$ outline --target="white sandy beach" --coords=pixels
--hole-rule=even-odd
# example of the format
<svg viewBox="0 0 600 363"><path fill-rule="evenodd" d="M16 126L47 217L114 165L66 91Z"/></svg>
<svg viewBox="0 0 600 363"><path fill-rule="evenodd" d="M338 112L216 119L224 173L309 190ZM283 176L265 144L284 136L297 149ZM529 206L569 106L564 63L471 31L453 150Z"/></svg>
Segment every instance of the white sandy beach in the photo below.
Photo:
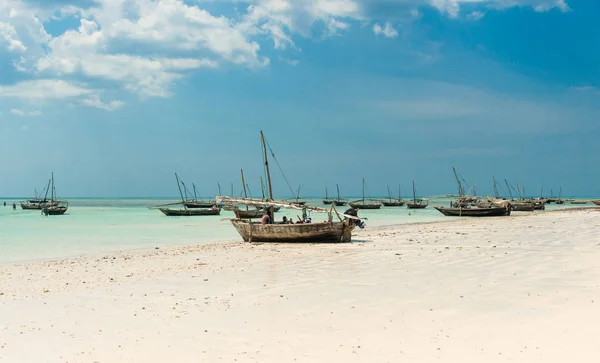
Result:
<svg viewBox="0 0 600 363"><path fill-rule="evenodd" d="M311 245L220 243L199 246L168 248L0 266L0 362L430 362L597 362L600 356L600 208L483 219L451 219L445 222L361 230L355 234L355 243Z"/></svg>

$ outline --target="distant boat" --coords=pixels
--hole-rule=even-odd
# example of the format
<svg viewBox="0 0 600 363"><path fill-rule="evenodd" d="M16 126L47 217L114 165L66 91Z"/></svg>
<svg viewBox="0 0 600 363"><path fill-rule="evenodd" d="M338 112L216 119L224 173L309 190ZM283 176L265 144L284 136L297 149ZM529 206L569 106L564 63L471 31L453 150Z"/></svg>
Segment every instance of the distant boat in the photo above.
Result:
<svg viewBox="0 0 600 363"><path fill-rule="evenodd" d="M220 215L220 210L215 207L208 209L179 209L159 208L160 211L167 216L197 216L216 215Z"/></svg>
<svg viewBox="0 0 600 363"><path fill-rule="evenodd" d="M372 200L371 199L371 203L368 203L369 199L365 199L365 182L363 177L362 182L362 199L354 200L356 201L349 202L349 204L352 208L365 209L380 209L382 205L380 201Z"/></svg>
<svg viewBox="0 0 600 363"><path fill-rule="evenodd" d="M388 192L389 199L387 200L382 200L381 203L385 206L389 207L398 206L403 206L406 202L402 200L400 192L400 184L398 187L398 199L394 200L392 198L390 190L388 185L386 185Z"/></svg>
<svg viewBox="0 0 600 363"><path fill-rule="evenodd" d="M334 200L333 203L336 206L345 206L347 203L347 201L341 198L340 197L339 186L340 185L336 184L337 194L337 199Z"/></svg>
<svg viewBox="0 0 600 363"><path fill-rule="evenodd" d="M573 204L580 205L586 204L589 202L585 200L573 200L569 202L571 203L569 204Z"/></svg>
<svg viewBox="0 0 600 363"><path fill-rule="evenodd" d="M335 201L328 197L328 191L326 186L325 188L325 199L322 200L323 204L328 205L333 203Z"/></svg>
<svg viewBox="0 0 600 363"><path fill-rule="evenodd" d="M247 204L244 209L237 208L237 207L233 210L236 217L243 219L261 218L268 212L263 209L256 208L254 209L249 209ZM248 198L246 184L243 169L241 169L241 177L244 193L244 198L246 199ZM261 185L262 183L262 177L261 179ZM264 200L264 195L263 198Z"/></svg>
<svg viewBox="0 0 600 363"><path fill-rule="evenodd" d="M192 183L194 195L194 199L186 199L184 205L188 208L210 208L217 205L215 200L199 200L197 197L196 188L194 183ZM180 181L183 186L184 184L184 189L186 192L186 197L187 197L188 192L183 181Z"/></svg>
<svg viewBox="0 0 600 363"><path fill-rule="evenodd" d="M600 200L595 200L591 202L594 203L596 205L600 206Z"/></svg>
<svg viewBox="0 0 600 363"><path fill-rule="evenodd" d="M420 198L416 198L416 192L414 180L413 181L413 200L411 201L406 202L407 208L410 209L423 209L427 207L429 203L425 200Z"/></svg>
<svg viewBox="0 0 600 363"><path fill-rule="evenodd" d="M35 198L28 200L20 202L20 205L23 210L41 210L45 204L47 206L54 205L58 205L58 202L51 202L47 197L49 191L51 187L51 179L49 179L46 187L42 191L39 196L34 189ZM44 194L43 199L42 194Z"/></svg>
<svg viewBox="0 0 600 363"><path fill-rule="evenodd" d="M177 173L175 173L177 183L181 198L182 202L173 203L151 207L151 209L157 208L164 214L167 216L197 216L216 215L220 215L220 209L216 207L216 202L211 204L208 208L203 207L189 208L187 205L189 201L187 202L181 189L181 184L183 184L185 189L185 184L182 183L178 177ZM176 209L164 208L171 205L182 205L184 209Z"/></svg>
<svg viewBox="0 0 600 363"><path fill-rule="evenodd" d="M47 215L63 215L67 211L68 207L68 202L63 200L61 201L55 199L56 194L53 174L52 172L51 181L51 200L45 203L41 203L42 207L42 214Z"/></svg>

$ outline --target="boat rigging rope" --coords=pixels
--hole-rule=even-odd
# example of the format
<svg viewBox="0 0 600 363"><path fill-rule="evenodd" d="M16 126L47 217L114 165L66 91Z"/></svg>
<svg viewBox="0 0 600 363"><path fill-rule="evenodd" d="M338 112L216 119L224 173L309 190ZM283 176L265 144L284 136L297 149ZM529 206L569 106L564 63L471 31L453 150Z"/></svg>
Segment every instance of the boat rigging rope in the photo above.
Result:
<svg viewBox="0 0 600 363"><path fill-rule="evenodd" d="M293 190L288 180L279 163L273 151L265 137L265 142L273 158L276 163L278 168L294 198L298 199L298 197L294 191ZM265 176L266 174L266 160L264 160L264 154L263 156L263 165L265 165Z"/></svg>

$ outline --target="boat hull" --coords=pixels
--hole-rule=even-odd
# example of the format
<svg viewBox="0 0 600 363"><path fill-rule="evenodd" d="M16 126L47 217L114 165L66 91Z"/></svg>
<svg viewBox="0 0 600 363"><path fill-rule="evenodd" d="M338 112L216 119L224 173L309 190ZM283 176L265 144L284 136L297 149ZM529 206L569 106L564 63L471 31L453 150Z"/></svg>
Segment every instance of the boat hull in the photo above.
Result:
<svg viewBox="0 0 600 363"><path fill-rule="evenodd" d="M329 205L333 203L333 201L331 200L326 199L322 200L322 203L326 205Z"/></svg>
<svg viewBox="0 0 600 363"><path fill-rule="evenodd" d="M312 223L290 224L267 224L253 223L246 220L234 219L231 222L245 242L268 242L291 243L312 243L351 242L351 232L354 226L350 226L345 222L324 222Z"/></svg>
<svg viewBox="0 0 600 363"><path fill-rule="evenodd" d="M234 212L237 218L247 218L245 219L252 218L260 218L265 215L266 212L263 210L257 210L259 209L251 210L245 210L235 209Z"/></svg>
<svg viewBox="0 0 600 363"><path fill-rule="evenodd" d="M333 202L335 206L345 206L347 203L347 201L339 200L337 200Z"/></svg>
<svg viewBox="0 0 600 363"><path fill-rule="evenodd" d="M391 201L393 202L387 201L381 201L382 205L388 207L400 206L404 206L405 204L405 202L403 201Z"/></svg>
<svg viewBox="0 0 600 363"><path fill-rule="evenodd" d="M424 209L429 205L427 204L415 203L407 202L406 205L408 209Z"/></svg>
<svg viewBox="0 0 600 363"><path fill-rule="evenodd" d="M434 208L446 216L481 217L505 216L509 216L511 211L510 208L501 207L483 208L451 208L435 206Z"/></svg>
<svg viewBox="0 0 600 363"><path fill-rule="evenodd" d="M51 206L43 209L44 214L51 215L63 215L67 211L68 207L60 206Z"/></svg>
<svg viewBox="0 0 600 363"><path fill-rule="evenodd" d="M600 200L596 200L591 202L594 203L596 205L600 206Z"/></svg>
<svg viewBox="0 0 600 363"><path fill-rule="evenodd" d="M210 208L216 205L216 202L212 201L214 202L186 202L185 205L188 208Z"/></svg>
<svg viewBox="0 0 600 363"><path fill-rule="evenodd" d="M535 204L533 203L517 203L511 202L511 209L514 211L534 211L535 207Z"/></svg>
<svg viewBox="0 0 600 363"><path fill-rule="evenodd" d="M359 209L380 209L382 205L380 204L371 204L353 203L349 203L349 204L352 208Z"/></svg>
<svg viewBox="0 0 600 363"><path fill-rule="evenodd" d="M164 208L159 208L160 211L167 216L196 216L217 215L221 214L219 209L178 209L180 210Z"/></svg>

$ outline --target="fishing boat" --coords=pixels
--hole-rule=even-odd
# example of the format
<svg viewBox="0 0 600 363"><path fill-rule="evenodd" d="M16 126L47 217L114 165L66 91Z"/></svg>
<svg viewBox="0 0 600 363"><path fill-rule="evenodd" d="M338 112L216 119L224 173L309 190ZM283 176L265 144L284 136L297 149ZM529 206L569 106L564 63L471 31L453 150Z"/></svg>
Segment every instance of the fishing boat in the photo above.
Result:
<svg viewBox="0 0 600 363"><path fill-rule="evenodd" d="M380 209L382 205L380 201L376 200L373 200L365 199L365 181L363 177L362 182L362 199L360 199L349 202L349 204L352 208L359 209Z"/></svg>
<svg viewBox="0 0 600 363"><path fill-rule="evenodd" d="M334 201L334 200L329 198L328 195L328 191L326 186L325 188L325 197L322 201L323 204L328 205L332 204Z"/></svg>
<svg viewBox="0 0 600 363"><path fill-rule="evenodd" d="M507 200L504 200L488 198L486 205L473 206L469 204L463 207L463 203L457 203L458 207L452 207L435 206L433 207L445 216L470 217L482 217L505 216L509 216L511 212L511 202ZM457 181L459 193L458 199L464 199L467 197L461 181L455 168L453 166L453 171Z"/></svg>
<svg viewBox="0 0 600 363"><path fill-rule="evenodd" d="M336 206L345 206L347 203L347 201L341 198L340 197L339 186L340 185L336 184L337 194L337 199L334 200L333 203Z"/></svg>
<svg viewBox="0 0 600 363"><path fill-rule="evenodd" d="M535 203L523 201L510 201L510 206L513 211L534 211L535 209Z"/></svg>
<svg viewBox="0 0 600 363"><path fill-rule="evenodd" d="M68 208L68 201L62 200L55 200L56 194L53 172L52 174L51 179L51 199L45 203L41 203L41 208L42 214L46 215L64 215Z"/></svg>
<svg viewBox="0 0 600 363"><path fill-rule="evenodd" d="M573 200L569 202L571 203L569 204L582 205L586 204L589 202L585 200Z"/></svg>
<svg viewBox="0 0 600 363"><path fill-rule="evenodd" d="M562 190L562 186L559 190L559 194L558 198L553 202L556 204L564 204L565 201L562 198L561 200Z"/></svg>
<svg viewBox="0 0 600 363"><path fill-rule="evenodd" d="M434 206L434 208L446 216L480 217L503 216L509 216L511 211L510 204L507 200L506 202L507 206L488 207L482 208L478 207L464 208L454 208L450 207Z"/></svg>
<svg viewBox="0 0 600 363"><path fill-rule="evenodd" d="M248 205L245 205L245 210L240 208L236 208L233 210L236 217L243 219L260 218L264 216L267 211L261 208L249 209ZM244 199L248 199L246 184L244 176L243 170L241 170L241 176L244 193Z"/></svg>
<svg viewBox="0 0 600 363"><path fill-rule="evenodd" d="M334 205L327 209L274 200L273 196L266 142L262 130L260 134L263 149L263 153L268 191L268 197L267 201L255 199L243 198L238 199L219 196L215 199L219 202L229 202L248 205L261 206L267 209L272 223L274 220L273 207L282 207L291 209L302 210L303 216L308 212L322 212L327 213L327 219L323 222L319 222L288 224L254 222L250 220L237 218L230 221L245 242L273 242L296 243L309 242L313 243L320 242L351 242L351 232L360 220L355 216L341 214L336 211ZM275 159L275 154L271 151L271 155ZM334 216L338 220L334 222Z"/></svg>
<svg viewBox="0 0 600 363"><path fill-rule="evenodd" d="M595 200L591 202L594 203L596 205L600 206L600 200Z"/></svg>
<svg viewBox="0 0 600 363"><path fill-rule="evenodd" d="M55 205L59 203L52 203L47 197L50 190L51 184L51 179L49 179L46 186L39 195L38 195L36 190L34 188L34 192L35 198L20 202L20 205L23 210L41 210L44 204L48 206L55 204ZM42 198L42 193L44 195Z"/></svg>
<svg viewBox="0 0 600 363"><path fill-rule="evenodd" d="M188 208L210 208L216 205L216 201L212 200L199 200L197 197L196 188L194 183L192 183L193 189L193 194L194 198L189 200L188 195L190 194L186 187L184 182L180 180L180 182L184 187L185 196L186 196L184 205Z"/></svg>
<svg viewBox="0 0 600 363"><path fill-rule="evenodd" d="M399 184L398 191L399 191L398 195L398 199L393 200L391 194L389 187L389 185L386 185L388 192L388 200L382 200L381 203L382 205L387 207L402 206L406 203L402 200L400 192L400 186Z"/></svg>
<svg viewBox="0 0 600 363"><path fill-rule="evenodd" d="M412 184L413 186L413 199L412 201L408 201L407 200L406 205L408 209L423 209L427 207L429 202L425 200L420 198L416 198L416 192L414 180Z"/></svg>
<svg viewBox="0 0 600 363"><path fill-rule="evenodd" d="M181 184L183 184L178 177L177 173L175 173L176 179L182 202L179 202L150 207L150 209L158 209L167 216L197 216L216 215L220 215L220 209L216 206L216 202L212 204L209 208L190 208L186 206L187 202L185 198L181 188ZM174 205L182 205L184 209L177 209L165 208L165 207Z"/></svg>

